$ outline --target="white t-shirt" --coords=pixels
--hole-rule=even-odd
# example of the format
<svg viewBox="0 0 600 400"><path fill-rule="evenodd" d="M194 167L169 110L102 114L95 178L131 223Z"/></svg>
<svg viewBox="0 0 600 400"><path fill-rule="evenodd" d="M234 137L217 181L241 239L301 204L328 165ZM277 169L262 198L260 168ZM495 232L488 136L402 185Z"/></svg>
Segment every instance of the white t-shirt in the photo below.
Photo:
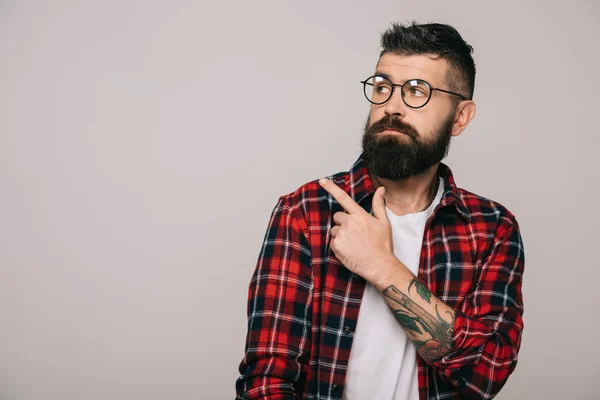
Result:
<svg viewBox="0 0 600 400"><path fill-rule="evenodd" d="M362 400L367 399L390 400L419 400L416 361L416 348L392 313L382 296L372 285L367 282L361 305L350 355L343 396L343 400ZM440 182L436 196L430 206L422 212L398 216L394 214L386 207L387 214L392 226L394 255L417 277L425 224L435 207L440 201L443 193L444 181L440 176Z"/></svg>

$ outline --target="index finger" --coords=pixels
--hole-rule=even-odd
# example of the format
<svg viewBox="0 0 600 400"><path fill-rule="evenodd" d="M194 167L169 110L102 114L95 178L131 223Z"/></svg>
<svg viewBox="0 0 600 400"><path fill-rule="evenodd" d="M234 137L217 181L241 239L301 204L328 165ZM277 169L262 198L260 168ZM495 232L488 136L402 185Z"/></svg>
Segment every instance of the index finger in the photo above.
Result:
<svg viewBox="0 0 600 400"><path fill-rule="evenodd" d="M319 182L323 188L333 196L342 206L348 213L356 213L364 210L342 189L338 186L332 181L325 178L320 178Z"/></svg>

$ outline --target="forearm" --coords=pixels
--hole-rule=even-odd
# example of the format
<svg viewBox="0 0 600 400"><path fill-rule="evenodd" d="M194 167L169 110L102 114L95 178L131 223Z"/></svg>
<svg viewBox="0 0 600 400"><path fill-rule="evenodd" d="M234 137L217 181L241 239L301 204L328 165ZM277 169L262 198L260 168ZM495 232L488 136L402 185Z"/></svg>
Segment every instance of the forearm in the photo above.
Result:
<svg viewBox="0 0 600 400"><path fill-rule="evenodd" d="M373 286L378 290L390 308L397 320L406 332L408 337L412 340L422 358L429 362L438 360L450 352L452 347L452 338L454 327L455 311L430 292L428 288L411 273L395 256L385 268L389 273L383 274L372 282Z"/></svg>
<svg viewBox="0 0 600 400"><path fill-rule="evenodd" d="M470 398L493 398L500 390L516 367L523 329L523 308L522 281L524 266L524 252L517 222L513 220L502 219L503 224L497 230L493 244L484 258L476 261L479 269L477 282L468 293L461 293L465 297L450 307L425 288L404 265L392 255L387 259L372 266L375 273L367 279L381 294L410 339L414 341L422 358L437 372L444 382L449 382Z"/></svg>

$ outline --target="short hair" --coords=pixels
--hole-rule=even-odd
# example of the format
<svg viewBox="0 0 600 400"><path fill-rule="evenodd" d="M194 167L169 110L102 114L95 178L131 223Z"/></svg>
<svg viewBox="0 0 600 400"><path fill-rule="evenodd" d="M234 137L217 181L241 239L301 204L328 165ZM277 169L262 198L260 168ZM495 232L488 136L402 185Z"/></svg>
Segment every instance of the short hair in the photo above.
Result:
<svg viewBox="0 0 600 400"><path fill-rule="evenodd" d="M464 40L455 28L449 25L437 23L419 24L414 21L405 25L393 23L391 27L384 32L381 37L381 45L382 49L380 57L387 53L402 55L434 54L446 60L449 65L448 83L451 87L447 90L455 91L469 99L473 98L475 79L475 64L471 54L474 48Z"/></svg>

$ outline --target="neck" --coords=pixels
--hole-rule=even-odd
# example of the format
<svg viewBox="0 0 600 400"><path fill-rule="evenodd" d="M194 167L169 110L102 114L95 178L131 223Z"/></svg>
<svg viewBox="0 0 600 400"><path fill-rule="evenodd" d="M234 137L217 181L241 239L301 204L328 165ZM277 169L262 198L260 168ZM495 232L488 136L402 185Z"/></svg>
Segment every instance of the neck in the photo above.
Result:
<svg viewBox="0 0 600 400"><path fill-rule="evenodd" d="M435 195L436 183L439 178L437 174L438 164L435 164L422 174L417 176L413 176L400 181L394 181L374 176L371 177L375 190L381 186L385 186L385 196L386 206L396 215L400 216L413 213L418 213L428 206Z"/></svg>

